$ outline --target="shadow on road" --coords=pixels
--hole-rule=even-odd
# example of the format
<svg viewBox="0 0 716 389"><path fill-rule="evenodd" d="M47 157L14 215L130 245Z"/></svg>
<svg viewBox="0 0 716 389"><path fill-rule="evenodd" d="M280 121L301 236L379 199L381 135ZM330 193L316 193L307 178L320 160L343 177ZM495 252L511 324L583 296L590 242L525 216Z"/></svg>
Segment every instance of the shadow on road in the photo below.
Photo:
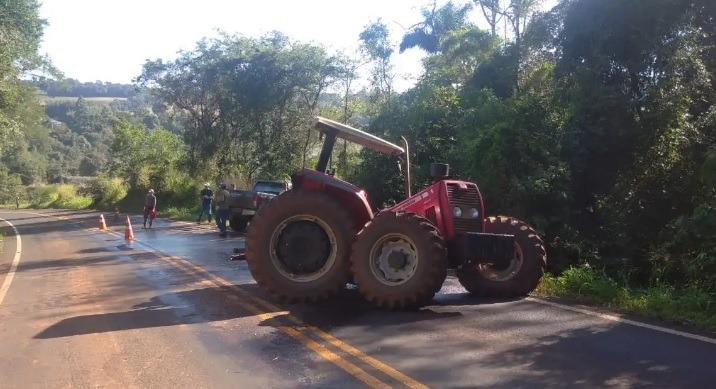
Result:
<svg viewBox="0 0 716 389"><path fill-rule="evenodd" d="M57 259L33 258L28 258L19 263L16 271L19 273L36 270L49 270L53 271L62 270L68 270L79 267L85 267L104 266L123 263L127 260L134 260L134 261L154 258L153 254L149 252L141 252L125 251L117 249L105 248L90 248L77 251L75 254L106 254L102 255L87 256L80 258L73 256L67 258ZM3 267L0 265L0 274L3 274ZM3 266L9 266L8 263Z"/></svg>
<svg viewBox="0 0 716 389"><path fill-rule="evenodd" d="M4 212L0 212L0 217L4 217L2 218L8 220L13 224L17 224L17 221L28 220L36 220L40 219L44 220L45 216L35 215L33 215L25 217L16 218L14 217L10 217L6 215L2 215L3 213Z"/></svg>
<svg viewBox="0 0 716 389"><path fill-rule="evenodd" d="M707 387L713 378L709 345L673 345L684 339L658 337L659 341L649 342L653 334L636 327L615 323L597 325L580 317L573 319L542 314L543 306L517 301L478 313L453 311L453 307L462 305L489 306L507 301L473 298L466 294L442 295L433 306L411 312L388 312L378 310L363 300L355 289L345 289L339 298L315 304L280 304L273 310L262 308L267 313L288 312L312 325L333 333L370 355L384 360L398 355L402 365L433 383L454 383L449 387L561 388L584 387ZM63 319L37 334L34 339L50 339L110 332L214 322L253 317L257 314L246 310L242 304L260 306L254 299L246 299L246 294L267 300L256 284L208 287L161 294L117 312L89 314ZM254 321L263 327L296 326L284 313L270 319ZM483 381L464 386L466 372L485 377ZM177 283L189 284L193 278L188 274L185 279L173 279Z"/></svg>
<svg viewBox="0 0 716 389"><path fill-rule="evenodd" d="M41 259L29 261L27 260L20 263L17 269L17 273L27 271L44 269L51 270L64 269L74 267L90 267L94 266L107 265L113 262L119 262L120 260L116 258L116 254L112 253L115 255L95 256L78 259L69 258L65 259Z"/></svg>
<svg viewBox="0 0 716 389"><path fill-rule="evenodd" d="M80 250L75 253L79 254L100 253L114 253L117 251L109 247L98 247L96 248L91 248Z"/></svg>
<svg viewBox="0 0 716 389"><path fill-rule="evenodd" d="M492 373L502 373L500 383L490 383L488 379L482 385L450 386L457 388L491 387L510 388L563 388L592 387L641 388L686 388L707 387L712 385L713 376L708 358L695 359L690 349L668 348L655 342L646 346L639 337L631 338L627 335L634 329L620 323L608 329L580 328L536 338L521 347L505 347L483 344L478 340L474 342L443 342L439 348L425 347L422 359L416 359L415 370L421 370L426 376L443 375L446 381L452 378L446 375L442 364L421 363L420 360L434 360L445 359L447 349L453 355L449 359L451 370L457 372L467 369L484 372L488 377ZM495 329L495 335L505 330L514 330L518 327L509 326L503 329ZM681 356L669 355L674 350Z"/></svg>
<svg viewBox="0 0 716 389"><path fill-rule="evenodd" d="M33 217L34 222L22 223L14 223L15 227L19 230L21 236L38 235L60 232L86 230L85 225L90 226L98 226L98 221L95 217L89 216L87 217L82 217L65 220L59 220L49 217L34 219ZM7 219L13 222L17 219ZM83 223L83 225L79 225L75 223Z"/></svg>
<svg viewBox="0 0 716 389"><path fill-rule="evenodd" d="M94 314L79 316L65 319L45 329L33 338L38 339L46 339L147 328L153 328L233 319L254 315L244 310L217 306L212 309L201 309L199 313L191 304L180 303L181 300L190 301L199 301L216 300L218 294L223 292L217 288L203 288L157 296L145 302L135 305L129 311Z"/></svg>
<svg viewBox="0 0 716 389"><path fill-rule="evenodd" d="M444 321L461 317L462 313L454 311L444 312L437 311L428 307L412 311L395 311L391 312L378 309L364 299L354 287L349 289L345 289L335 298L326 301L310 304L277 304L283 309L309 323L318 327L329 328L334 328L357 325L361 326L388 327L403 324L437 320ZM239 286L250 294L259 296L265 300L271 301L256 284ZM274 325L270 320L261 323L260 325Z"/></svg>
<svg viewBox="0 0 716 389"><path fill-rule="evenodd" d="M515 302L524 300L523 297L493 298L477 297L467 292L461 293L443 293L436 295L432 305L445 306L471 306L486 305L501 304L509 302Z"/></svg>
<svg viewBox="0 0 716 389"><path fill-rule="evenodd" d="M301 312L302 318L322 328L336 327L336 320L360 334L357 342L363 351L376 357L399 356L402 365L435 383L453 383L450 387L461 388L492 387L523 388L624 387L634 388L659 387L706 387L712 367L707 348L696 350L657 344L644 344L634 327L618 324L608 327L582 327L520 341L515 348L515 342L502 340L509 338L520 339L530 333L528 325L540 326L546 323L515 321L503 321L499 325L485 328L492 335L484 338L479 335L467 337L447 336L453 330L472 331L457 312L442 313L429 309L412 312L381 313L379 321L365 326L359 317L370 314L361 307L352 306L336 312L336 305L326 303L314 306L308 311ZM232 293L231 288L212 287L156 296L125 311L86 315L65 319L40 332L34 339L48 339L109 332L221 321L254 316L225 297ZM261 322L262 327L296 326L280 315ZM468 371L484 376L486 380L461 386L454 383L464 383L464 374ZM409 343L396 341L375 345L383 339L400 339L409 336ZM327 327L321 322L329 318L333 324ZM693 358L693 352L704 354L702 358ZM398 326L387 333L382 327ZM276 344L276 354L286 347ZM261 343L262 350L269 346ZM257 341L251 337L245 341ZM422 326L429 321L430 327Z"/></svg>
<svg viewBox="0 0 716 389"><path fill-rule="evenodd" d="M128 311L86 315L64 319L42 331L34 338L45 339L116 331L228 320L256 315L243 307L241 303L247 303L257 306L256 302L239 297L234 289L239 287L245 292L256 294L256 285L241 286L204 288L165 294L154 297L148 301L134 305ZM309 306L299 305L277 307L279 311L260 307L263 312L270 313L287 311L316 326L358 325L361 317L373 316L375 311L371 306L356 299L357 304L341 305L337 301ZM453 312L445 313L424 309L416 312L395 312L388 316L384 316L380 326L386 326L432 320L459 317L461 313ZM292 325L292 321L284 320L286 315L279 315L274 318L261 321L259 325L274 327ZM189 277L181 283L187 283L191 281ZM231 299L226 296L233 295Z"/></svg>

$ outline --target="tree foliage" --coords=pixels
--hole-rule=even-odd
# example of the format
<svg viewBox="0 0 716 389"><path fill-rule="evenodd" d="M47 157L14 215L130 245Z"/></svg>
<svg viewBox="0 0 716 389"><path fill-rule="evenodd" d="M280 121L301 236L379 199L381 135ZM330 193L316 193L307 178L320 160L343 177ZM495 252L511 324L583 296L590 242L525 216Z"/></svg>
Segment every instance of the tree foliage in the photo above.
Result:
<svg viewBox="0 0 716 389"><path fill-rule="evenodd" d="M21 76L32 70L39 69L49 64L38 55L38 49L43 33L44 21L40 19L38 13L39 5L36 0L1 0L0 5L0 157L11 146L16 145L22 138L22 131L27 124L22 115L22 110L28 105L28 94L27 89L20 80Z"/></svg>
<svg viewBox="0 0 716 389"><path fill-rule="evenodd" d="M292 167L307 166L314 156L317 134L307 128L308 119L316 112L321 94L336 83L342 71L337 58L329 55L321 47L293 42L280 33L271 33L259 38L224 35L218 39L201 41L194 51L184 53L174 62L166 63L161 60L147 62L138 81L140 85L152 87L161 101L181 113L184 121L184 139L189 148L188 168L194 173L206 172L215 177L224 177L234 174L244 174L249 180L259 175L268 178L282 178Z"/></svg>
<svg viewBox="0 0 716 389"><path fill-rule="evenodd" d="M653 280L667 265L658 254L670 249L672 280L705 280L691 270L673 275L674 269L694 268L682 262L695 257L708 262L715 257L711 242L693 240L696 230L708 227L713 213L713 150L716 139L714 116L716 61L714 48L716 7L709 1L659 0L655 1L565 0L546 12L537 12L534 1L475 1L479 11L491 22L504 17L511 25L511 34L502 39L496 36L496 29L486 32L464 23L464 16L450 8L424 10L425 19L404 36L403 47L426 47L430 53L424 61L426 72L414 89L400 96L401 107L384 110L371 121L371 130L394 141L402 134L411 141L416 185L423 181L430 161L450 162L455 176L479 182L491 214L508 213L528 220L539 229L549 243L552 266L556 269L585 260L641 282ZM358 181L367 187L377 203L400 200L400 181L392 161L366 157ZM439 24L456 28L450 32L435 28L437 16L452 18ZM376 183L378 176L392 177L385 188ZM451 42L450 35L462 37Z"/></svg>
<svg viewBox="0 0 716 389"><path fill-rule="evenodd" d="M110 171L114 176L124 177L132 188L142 189L171 190L175 189L180 181L189 177L186 173L179 170L181 160L185 157L184 144L177 135L161 128L146 130L144 126L132 123L126 120L118 120L114 126L114 134L111 147L111 154Z"/></svg>

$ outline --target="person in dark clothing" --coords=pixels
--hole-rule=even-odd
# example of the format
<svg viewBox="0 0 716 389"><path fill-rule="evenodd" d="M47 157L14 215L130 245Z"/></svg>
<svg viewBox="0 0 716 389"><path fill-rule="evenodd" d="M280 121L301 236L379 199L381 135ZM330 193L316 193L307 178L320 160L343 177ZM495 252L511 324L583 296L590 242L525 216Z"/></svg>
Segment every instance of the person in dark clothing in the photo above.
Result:
<svg viewBox="0 0 716 389"><path fill-rule="evenodd" d="M208 187L210 187L209 183L204 183L204 189L200 192L201 204L201 210L197 219L197 224L201 223L202 216L206 213L207 215L207 219L210 224L212 216L212 201L214 197L213 191Z"/></svg>
<svg viewBox="0 0 716 389"><path fill-rule="evenodd" d="M154 190L149 188L148 194L145 200L143 212L144 214L144 224L143 228L147 228L147 219L149 219L149 228L152 228L153 221L156 215L156 208L157 200L154 194Z"/></svg>

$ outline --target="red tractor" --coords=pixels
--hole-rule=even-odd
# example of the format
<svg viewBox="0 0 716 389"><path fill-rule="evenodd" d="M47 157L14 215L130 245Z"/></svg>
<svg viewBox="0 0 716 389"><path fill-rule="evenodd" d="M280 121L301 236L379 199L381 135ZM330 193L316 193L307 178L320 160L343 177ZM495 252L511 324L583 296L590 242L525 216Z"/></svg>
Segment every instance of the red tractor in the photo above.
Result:
<svg viewBox="0 0 716 389"><path fill-rule="evenodd" d="M431 164L432 185L412 196L410 192L408 145L404 137L401 147L349 126L316 116L310 123L325 136L317 167L296 172L291 176L292 189L279 195L260 209L250 225L246 240L246 260L257 283L275 297L290 302L314 302L335 295L351 281L365 298L377 306L390 309L412 309L428 304L441 287L449 269L455 269L459 281L469 292L481 296L505 297L526 295L537 286L546 265L546 253L542 242L535 231L525 223L510 217L485 217L482 196L475 183L448 179L448 165ZM373 150L398 157L405 179L406 199L395 206L374 213L365 190L325 173L336 138L342 138Z"/></svg>

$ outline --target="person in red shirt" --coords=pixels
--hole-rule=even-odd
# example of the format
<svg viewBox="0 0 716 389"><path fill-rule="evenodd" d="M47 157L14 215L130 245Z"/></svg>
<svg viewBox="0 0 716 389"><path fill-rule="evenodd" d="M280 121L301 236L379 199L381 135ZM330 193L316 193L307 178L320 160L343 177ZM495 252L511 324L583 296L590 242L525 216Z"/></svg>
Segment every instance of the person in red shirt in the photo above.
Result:
<svg viewBox="0 0 716 389"><path fill-rule="evenodd" d="M143 228L147 228L147 221L149 218L149 228L152 228L153 221L156 215L156 210L157 200L153 189L149 189L147 196L145 200L143 211L144 215L144 223Z"/></svg>

